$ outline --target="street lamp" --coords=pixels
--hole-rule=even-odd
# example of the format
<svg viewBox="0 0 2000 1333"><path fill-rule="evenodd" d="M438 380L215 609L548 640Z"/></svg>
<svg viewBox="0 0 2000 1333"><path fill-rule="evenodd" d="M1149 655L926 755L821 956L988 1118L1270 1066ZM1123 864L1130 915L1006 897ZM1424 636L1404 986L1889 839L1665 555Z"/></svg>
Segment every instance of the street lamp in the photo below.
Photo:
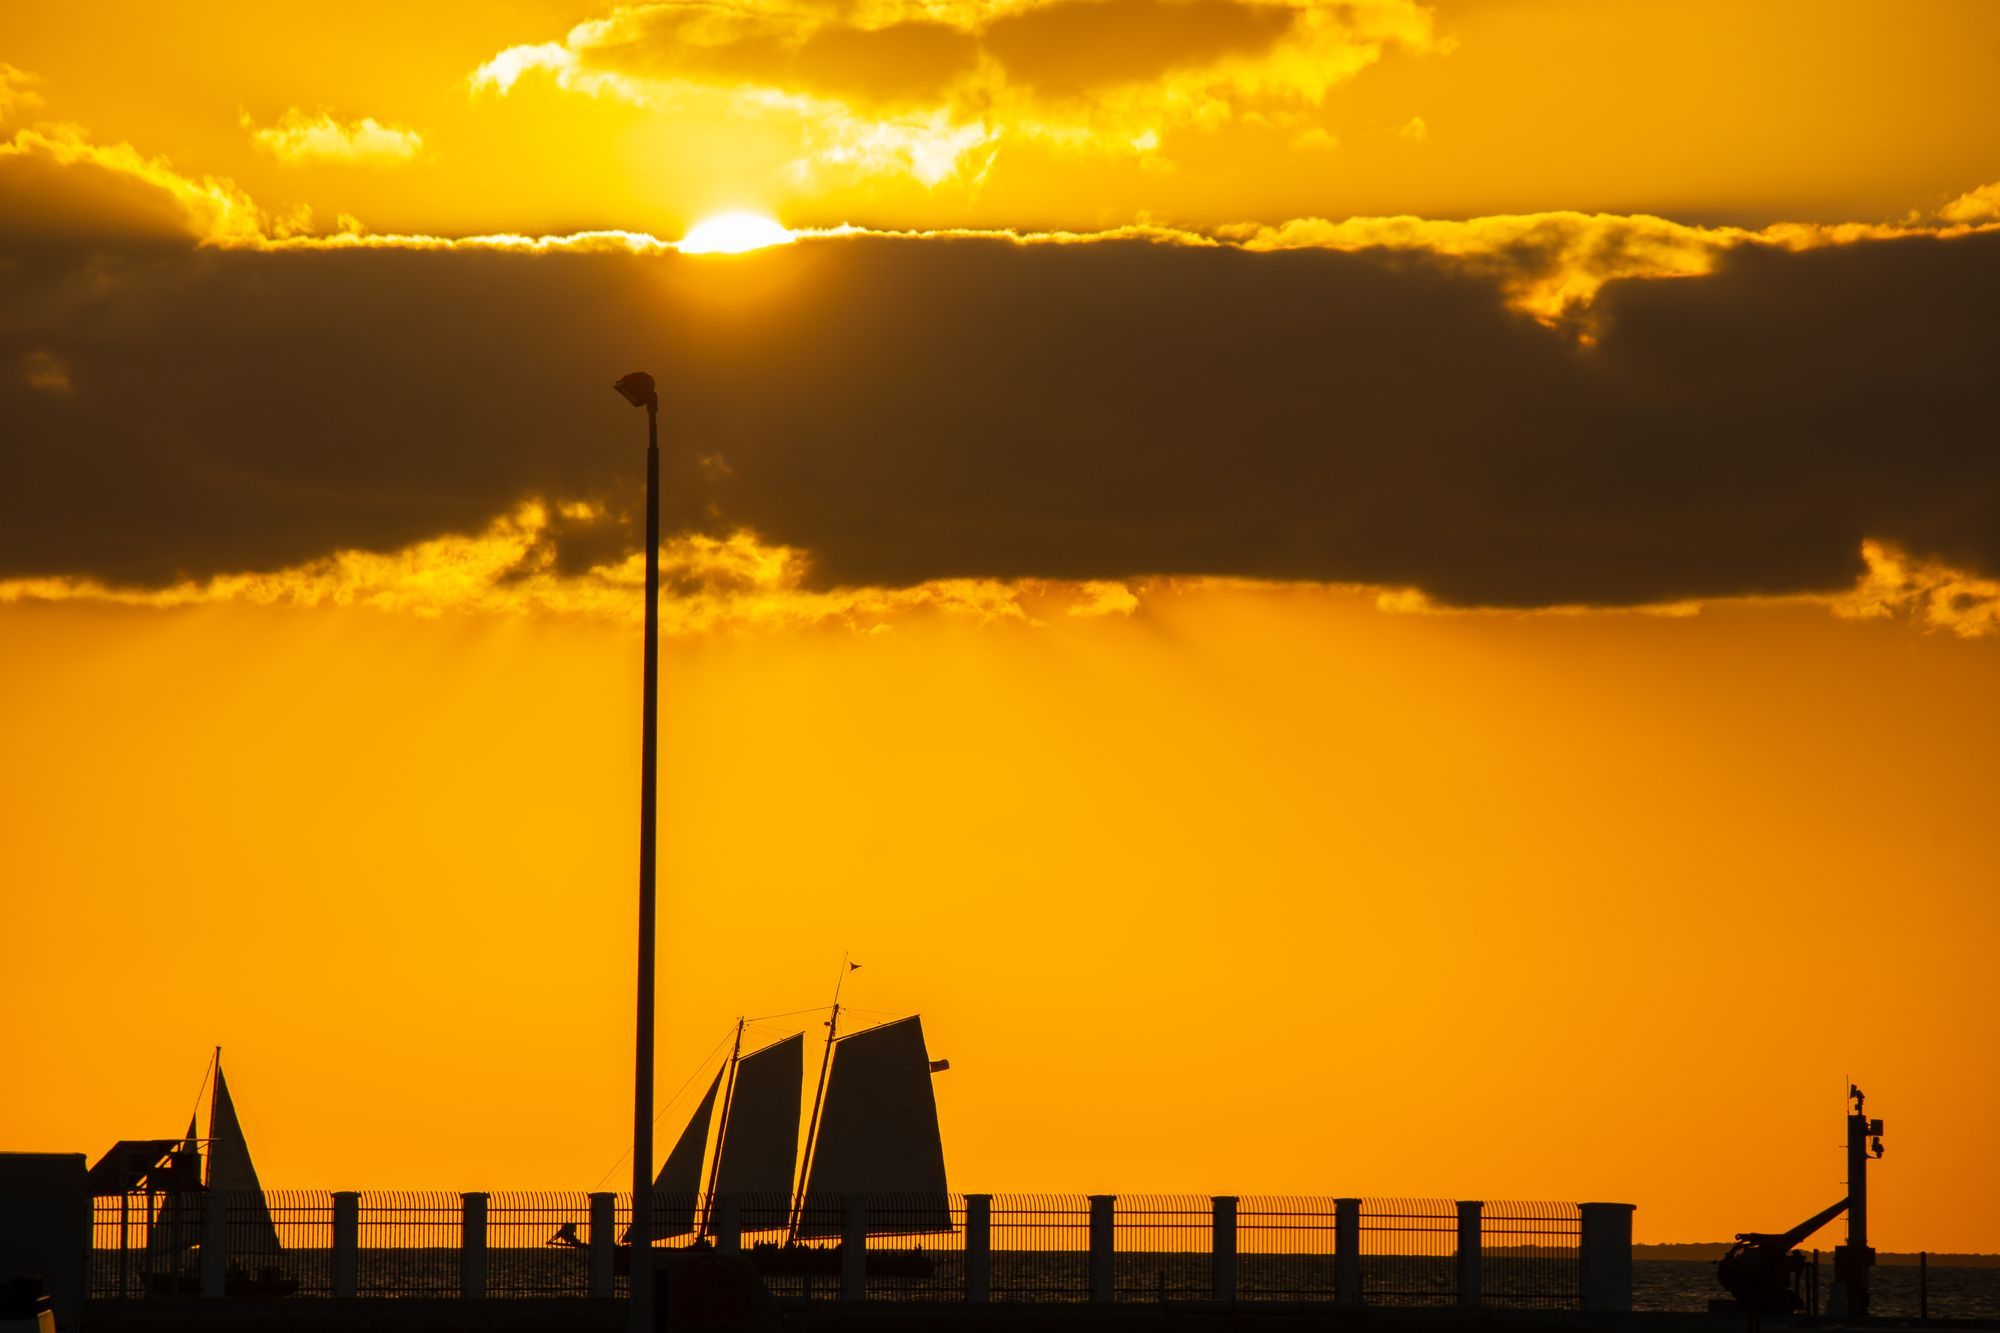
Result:
<svg viewBox="0 0 2000 1333"><path fill-rule="evenodd" d="M654 1064L656 803L658 641L659 454L657 440L658 397L652 376L636 371L619 379L612 387L633 406L646 408L648 425L646 511L641 783L639 853L639 921L633 1153L633 1211L629 1237L631 1251L629 1315L634 1333L651 1333L654 1278L652 1243L652 1139Z"/></svg>

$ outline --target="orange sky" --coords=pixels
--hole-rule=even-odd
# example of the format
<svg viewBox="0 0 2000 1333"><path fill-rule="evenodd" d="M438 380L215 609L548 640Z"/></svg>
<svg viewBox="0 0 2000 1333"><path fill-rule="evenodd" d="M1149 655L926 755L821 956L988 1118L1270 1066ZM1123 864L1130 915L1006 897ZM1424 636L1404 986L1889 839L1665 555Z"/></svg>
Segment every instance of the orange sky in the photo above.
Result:
<svg viewBox="0 0 2000 1333"><path fill-rule="evenodd" d="M835 628L675 639L668 652L661 1097L676 1089L737 1015L821 1004L842 948L864 961L848 999L870 1011L919 1010L951 1073L937 1079L952 1182L961 1188L1265 1190L1634 1199L1642 1239L1700 1238L1783 1222L1839 1196L1840 1079L1861 1078L1892 1128L1877 1184L1877 1242L1888 1247L1993 1248L1980 1182L2000 1168L1988 1128L2000 1087L1965 1044L2000 1018L1985 960L1999 924L1987 885L2000 841L1985 814L2000 666L1990 646L1796 608L1730 609L1695 617L1394 615L1342 591L1153 587L1130 614L1013 624L930 611L871 635ZM630 630L577 619L420 618L351 609L139 611L78 605L7 610L11 822L0 873L12 885L28 1023L11 1027L7 1053L49 1090L8 1106L7 1142L86 1148L179 1125L211 1041L220 1041L268 1183L590 1186L612 1165L628 1132Z"/></svg>
<svg viewBox="0 0 2000 1333"><path fill-rule="evenodd" d="M1382 214L1457 217L1561 208L1735 221L1881 221L1932 208L1999 177L2000 12L1981 0L1921 0L1887 13L1865 0L1603 5L1584 0L1374 0L1334 7L1301 0L869 0L844 6L615 4L615 0L502 0L474 5L356 2L312 10L224 0L194 12L131 0L96 0L84 7L29 2L0 19L0 59L40 77L44 113L167 157L184 172L230 178L274 212L309 205L321 231L348 213L376 231L553 231L612 226L674 234L721 207L757 207L792 225L1105 227L1135 219L1205 224ZM417 139L407 157L380 135L258 143L290 114L353 131L365 121Z"/></svg>
<svg viewBox="0 0 2000 1333"><path fill-rule="evenodd" d="M1577 0L1023 0L715 8L562 0L295 8L15 4L0 21L0 884L17 1016L0 1027L0 1064L33 1073L33 1095L0 1098L0 1147L100 1152L114 1138L176 1134L217 1041L267 1186L593 1188L628 1143L637 649L631 482L638 420L599 386L642 359L669 384L670 596L663 767L662 1102L742 1015L821 1004L845 949L859 1015L924 1012L954 1188L1629 1199L1641 1240L1698 1240L1787 1225L1841 1196L1840 1093L1852 1076L1890 1127L1872 1206L1879 1248L1998 1251L2000 1071L1978 1055L1997 1026L2000 488L1989 455L2000 278L2000 7L1977 2L1600 5ZM918 236L830 235L735 260L674 254L670 241L721 208Z"/></svg>

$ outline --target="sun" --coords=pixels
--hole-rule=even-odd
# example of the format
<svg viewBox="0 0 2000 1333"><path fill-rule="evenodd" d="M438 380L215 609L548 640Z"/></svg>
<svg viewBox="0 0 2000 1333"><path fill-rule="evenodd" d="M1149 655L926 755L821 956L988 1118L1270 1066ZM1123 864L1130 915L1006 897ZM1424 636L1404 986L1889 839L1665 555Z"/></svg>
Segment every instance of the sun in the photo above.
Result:
<svg viewBox="0 0 2000 1333"><path fill-rule="evenodd" d="M770 217L747 211L733 211L706 218L691 228L679 243L678 248L682 254L735 254L794 242L796 236Z"/></svg>

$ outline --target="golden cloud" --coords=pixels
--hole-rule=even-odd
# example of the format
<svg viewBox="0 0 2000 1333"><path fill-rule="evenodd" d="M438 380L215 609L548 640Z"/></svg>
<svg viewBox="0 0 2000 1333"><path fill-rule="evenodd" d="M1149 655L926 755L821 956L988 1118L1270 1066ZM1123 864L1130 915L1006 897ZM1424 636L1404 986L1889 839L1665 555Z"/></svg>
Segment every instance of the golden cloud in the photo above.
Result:
<svg viewBox="0 0 2000 1333"><path fill-rule="evenodd" d="M1920 560L1886 542L1868 541L1861 548L1867 571L1854 589L1831 600L1833 612L1845 618L1897 620L1927 629L1944 630L1962 637L1981 637L2000 632L2000 580L1973 577L1936 560Z"/></svg>
<svg viewBox="0 0 2000 1333"><path fill-rule="evenodd" d="M1804 250L1915 235L1956 236L2000 228L2000 183L1970 190L1939 210L1932 221L1915 214L1902 223L1776 223L1760 229L1688 224L1652 215L1555 211L1446 220L1410 216L1294 219L1275 225L1245 223L1205 231L1141 223L1094 232L945 229L873 232L851 227L798 231L805 239L877 234L907 237L987 237L1029 245L1144 239L1170 245L1234 245L1253 252L1304 249L1408 251L1433 256L1497 281L1511 308L1591 339L1591 306L1607 282L1710 274L1725 253L1748 245ZM49 191L26 187L16 222L42 208L56 211L48 231L114 231L120 207L135 230L167 229L209 246L266 249L466 249L525 253L666 253L678 246L649 233L615 229L535 236L512 233L451 237L422 234L374 234L345 214L334 232L313 234L308 209L272 216L227 178L184 174L163 156L148 156L128 143L97 144L79 124L46 122L18 130L0 145L0 170L12 163L108 176L133 195L129 201L93 200L87 206L106 216L62 216ZM956 124L944 110L916 119L868 119L829 104L820 108L837 132L822 148L823 159L867 170L902 170L930 183L957 172L965 153L992 139L981 127ZM347 122L293 108L272 127L253 132L270 151L285 161L403 159L421 150L420 134L367 119ZM482 68L478 77L503 91L530 69L548 69L586 89L622 85L629 76L589 70L576 49L551 44L510 50ZM615 18L581 26L570 37L590 51L638 10L621 10ZM0 95L32 79L12 66L0 66ZM709 16L720 32L748 20ZM1292 26L1314 30L1326 21L1294 18ZM773 93L765 96L803 107L810 101ZM1295 77L1288 85L1297 93L1308 86ZM646 96L637 86L618 95Z"/></svg>
<svg viewBox="0 0 2000 1333"><path fill-rule="evenodd" d="M1003 141L1035 142L1063 151L1156 155L1166 129L1218 126L1243 116L1265 120L1286 107L1310 107L1393 47L1421 53L1439 47L1429 10L1412 0L1024 0L995 4L894 0L804 8L771 1L668 0L627 6L573 28L561 41L507 47L473 71L471 86L505 95L525 76L545 77L564 90L673 111L702 98L723 98L737 115L787 117L804 129L810 147L795 170L909 175L932 187L951 179L978 185Z"/></svg>
<svg viewBox="0 0 2000 1333"><path fill-rule="evenodd" d="M640 553L572 575L559 571L555 538L559 523L572 529L603 520L600 506L574 501L554 505L540 500L525 502L475 535L445 535L390 552L347 550L281 570L232 574L156 588L119 587L84 578L47 577L0 580L0 604L73 601L162 609L224 604L293 608L350 607L436 619L446 614L577 615L637 623L643 610L644 564ZM670 635L830 627L870 633L888 631L899 617L926 613L1034 627L1053 615L1092 617L1132 614L1141 604L1130 588L1117 581L947 579L904 588L807 589L807 553L739 531L722 538L693 535L674 537L662 544L662 627Z"/></svg>
<svg viewBox="0 0 2000 1333"><path fill-rule="evenodd" d="M1804 605L1821 608L1844 620L1893 620L1926 632L1946 632L1962 638L1981 638L2000 633L2000 580L1974 576L1936 559L1917 559L1892 543L1869 538L1859 548L1865 570L1852 588L1831 594L1753 595L1731 598L1681 600L1612 607L1590 604L1561 604L1529 608L1492 608L1443 604L1416 588L1379 589L1373 598L1377 609L1394 614L1461 616L1557 617L1616 615L1679 618L1698 616L1709 606L1730 603L1773 606Z"/></svg>
<svg viewBox="0 0 2000 1333"><path fill-rule="evenodd" d="M1951 217L1949 225L1848 223L1844 224L1778 223L1760 229L1686 224L1655 216L1552 211L1457 220L1425 219L1416 216L1296 219L1273 227L1251 224L1217 229L1219 234L1250 250L1323 249L1354 251L1377 249L1418 252L1441 257L1499 282L1511 306L1549 325L1571 325L1587 338L1591 333L1588 310L1606 284L1617 280L1695 277L1711 273L1723 254L1744 246L1767 246L1796 251L1915 235L1956 236L1995 228L2000 215L1991 224L1968 217Z"/></svg>
<svg viewBox="0 0 2000 1333"><path fill-rule="evenodd" d="M1950 223L1972 224L2000 221L2000 181L1977 188L1959 196L1939 209L1938 216Z"/></svg>
<svg viewBox="0 0 2000 1333"><path fill-rule="evenodd" d="M400 165L417 159L424 147L423 136L416 130L382 123L370 117L340 122L324 107L311 114L296 106L287 110L273 126L257 127L246 115L241 121L256 147L289 167L311 163L335 163L380 166Z"/></svg>
<svg viewBox="0 0 2000 1333"><path fill-rule="evenodd" d="M1683 278L1711 274L1724 254L1744 246L1761 246L1797 251L1914 236L1952 237L2000 229L2000 218L1984 223L1922 224L1774 224L1761 229L1686 224L1650 215L1590 214L1556 211L1446 221L1412 216L1296 219L1279 225L1241 224L1205 231L1152 224L1134 224L1090 232L965 228L892 230L853 227L796 229L794 236L807 241L874 235L916 239L992 239L1025 246L1090 244L1138 240L1164 245L1204 247L1231 246L1254 252L1311 249L1344 251L1393 250L1435 257L1497 281L1509 307L1551 326L1568 328L1587 340L1595 334L1590 309L1606 284L1620 280ZM603 253L661 254L677 250L679 244L642 232L607 230L545 236L502 234L453 238L414 234L373 234L359 228L327 235L295 234L249 241L265 249L455 249L512 251L526 254Z"/></svg>
<svg viewBox="0 0 2000 1333"><path fill-rule="evenodd" d="M573 615L635 623L642 617L644 573L641 553L570 575L559 571L554 537L559 523L588 526L604 519L603 508L586 502L551 503L527 501L474 535L445 535L390 552L344 551L281 570L232 574L156 588L126 588L69 576L0 580L0 604L76 601L167 610L222 604L300 608L358 608L430 619L450 614ZM1202 586L1271 587L1272 580L1184 577L1140 580L940 579L904 588L856 587L816 590L805 586L810 554L739 530L725 537L680 536L662 543L662 631L672 636L833 628L863 633L890 632L900 618L927 614L1035 628L1056 617L1087 618L1134 615L1157 592ZM1916 560L1889 543L1869 539L1860 550L1867 570L1852 589L1833 594L1688 600L1612 608L1583 604L1499 609L1442 605L1415 588L1369 589L1349 584L1297 584L1373 593L1377 609L1393 614L1512 617L1630 614L1679 618L1699 615L1707 605L1734 602L1817 605L1844 619L1887 619L1971 639L2000 633L2000 581L1966 574L1936 560Z"/></svg>
<svg viewBox="0 0 2000 1333"><path fill-rule="evenodd" d="M39 205L54 210L50 231L68 229L88 232L149 231L161 226L207 244L257 246L281 230L233 181L208 176L192 177L177 171L167 157L145 155L128 143L97 144L82 126L64 122L40 124L16 131L10 139L0 142L0 167L53 168L83 176L96 176L114 188L98 197L52 201L44 195ZM16 222L39 201L28 200ZM120 189L134 197L121 199Z"/></svg>
<svg viewBox="0 0 2000 1333"><path fill-rule="evenodd" d="M2000 215L1980 220L1967 205L1942 224L1774 224L1761 229L1687 224L1651 215L1589 214L1567 211L1443 220L1411 216L1295 219L1278 225L1242 224L1206 231L1140 223L1093 232L980 229L873 230L851 227L798 230L801 239L888 234L908 238L983 237L1025 245L1074 244L1142 239L1161 244L1199 246L1233 245L1253 252L1303 249L1404 251L1434 256L1496 280L1511 308L1591 338L1590 307L1606 284L1617 280L1695 277L1710 273L1725 253L1747 245L1802 250L1915 235L1953 236L2000 229ZM537 236L509 233L456 237L397 233L375 234L345 215L337 232L314 234L303 229L304 216L271 218L231 181L181 175L164 157L146 157L127 144L97 145L76 125L57 125L19 131L0 154L106 171L165 194L190 237L206 245L266 249L488 250L527 254L600 253L664 254L679 246L644 231L604 230ZM891 127L881 139L861 138L838 152L915 161L920 175L943 170L957 149L947 142L928 166L921 165L931 148L921 136L900 139Z"/></svg>
<svg viewBox="0 0 2000 1333"><path fill-rule="evenodd" d="M37 109L41 104L41 99L32 87L41 81L35 75L5 62L0 62L0 127L4 127L22 112Z"/></svg>

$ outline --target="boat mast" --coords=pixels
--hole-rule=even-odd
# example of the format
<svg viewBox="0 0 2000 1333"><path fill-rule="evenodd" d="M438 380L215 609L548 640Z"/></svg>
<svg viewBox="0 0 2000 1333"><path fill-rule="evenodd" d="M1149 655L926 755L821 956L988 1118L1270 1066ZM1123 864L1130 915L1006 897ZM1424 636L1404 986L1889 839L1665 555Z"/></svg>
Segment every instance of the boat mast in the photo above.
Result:
<svg viewBox="0 0 2000 1333"><path fill-rule="evenodd" d="M839 995L846 974L851 970L850 953L844 952L827 1023L827 1036L803 1158L787 1243L796 1242L806 1200L806 1191L830 1064L831 1053L835 1041L840 1010Z"/></svg>
<svg viewBox="0 0 2000 1333"><path fill-rule="evenodd" d="M745 1019L739 1016L728 1066L719 1125L716 1138L716 1149L712 1160L701 1223L696 1234L697 1240L709 1234L722 1151L727 1132L745 1023Z"/></svg>
<svg viewBox="0 0 2000 1333"><path fill-rule="evenodd" d="M212 1185L213 1163L213 1146L215 1131L216 1100L220 1085L220 1058L221 1048L219 1044L214 1049L211 1071L210 1088L211 1103L210 1110L210 1119L208 1123L209 1148L205 1155L206 1181Z"/></svg>

